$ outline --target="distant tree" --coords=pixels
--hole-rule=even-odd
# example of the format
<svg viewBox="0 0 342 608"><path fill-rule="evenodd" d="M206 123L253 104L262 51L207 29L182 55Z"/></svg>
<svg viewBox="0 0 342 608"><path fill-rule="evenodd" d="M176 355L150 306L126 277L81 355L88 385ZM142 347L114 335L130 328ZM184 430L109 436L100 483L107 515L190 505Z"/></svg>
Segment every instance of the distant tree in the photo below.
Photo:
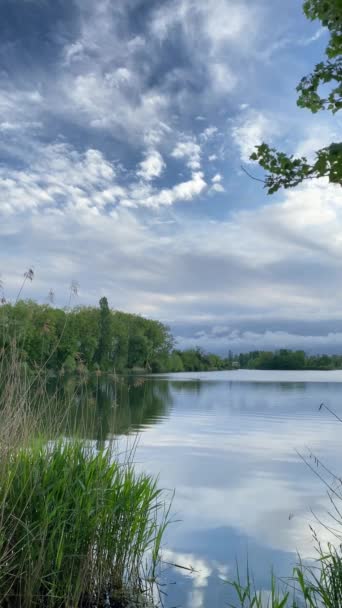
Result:
<svg viewBox="0 0 342 608"><path fill-rule="evenodd" d="M78 307L73 311L77 319L78 349L81 359L85 361L90 368L95 361L95 357L99 346L99 310L92 307Z"/></svg>
<svg viewBox="0 0 342 608"><path fill-rule="evenodd" d="M113 356L114 366L116 371L121 371L128 367L129 334L130 323L131 315L117 311L112 314L113 348Z"/></svg>
<svg viewBox="0 0 342 608"><path fill-rule="evenodd" d="M145 368L148 362L148 358L151 346L148 338L142 334L138 335L132 335L129 340L128 361L128 367L132 368L136 367Z"/></svg>
<svg viewBox="0 0 342 608"><path fill-rule="evenodd" d="M312 73L303 77L297 87L298 96L297 105L302 108L306 108L315 113L321 110L329 110L334 114L342 108L342 0L306 0L303 6L304 12L309 20L320 20L323 26L327 28L330 34L329 42L325 52L326 58L316 65ZM283 187L288 188L296 186L305 180L324 177L328 177L331 183L342 185L342 143L333 142L328 146L316 151L314 160L311 164L306 157L297 157L280 152L264 143L258 146L250 158L258 163L267 173L264 180L264 185L270 195Z"/></svg>
<svg viewBox="0 0 342 608"><path fill-rule="evenodd" d="M15 343L21 356L30 369L43 365L46 370L55 372L59 370L70 373L88 370L115 370L119 372L137 367L156 372L200 371L226 369L232 368L232 360L196 348L183 351L174 349L174 341L169 328L160 322L132 314L110 310L107 299L102 297L99 307L79 307L60 309L46 304L40 305L32 300L20 300L14 304L4 303L0 308L0 352ZM246 363L256 357L252 354L248 354L243 356Z"/></svg>
<svg viewBox="0 0 342 608"><path fill-rule="evenodd" d="M108 301L106 297L102 297L99 302L100 309L99 322L99 337L96 361L99 365L101 369L106 370L110 367L112 360L112 354L113 338L111 316L111 312L108 305Z"/></svg>

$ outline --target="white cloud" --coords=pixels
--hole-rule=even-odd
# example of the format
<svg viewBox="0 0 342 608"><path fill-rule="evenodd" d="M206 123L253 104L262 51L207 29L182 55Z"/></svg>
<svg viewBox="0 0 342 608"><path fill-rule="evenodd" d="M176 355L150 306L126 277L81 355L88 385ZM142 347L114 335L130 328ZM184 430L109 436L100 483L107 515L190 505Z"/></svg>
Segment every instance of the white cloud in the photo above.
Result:
<svg viewBox="0 0 342 608"><path fill-rule="evenodd" d="M205 3L197 3L193 0L177 0L170 3L168 7L162 6L155 14L151 26L153 33L161 38L167 37L171 29L176 23L182 27L189 38L196 40L200 36L206 44L210 55L215 55L230 44L238 43L244 48L248 47L255 39L260 20L260 13L251 5L241 1L215 0L209 0Z"/></svg>
<svg viewBox="0 0 342 608"><path fill-rule="evenodd" d="M325 27L319 27L313 35L307 38L302 39L298 41L298 44L301 45L305 46L309 45L318 40L327 33L327 31Z"/></svg>
<svg viewBox="0 0 342 608"><path fill-rule="evenodd" d="M18 130L32 128L35 130L42 126L41 117L41 113L44 106L44 98L41 92L34 88L28 85L25 89L17 89L13 87L7 87L3 86L0 92L0 123L4 131Z"/></svg>
<svg viewBox="0 0 342 608"><path fill-rule="evenodd" d="M213 50L219 50L226 47L231 42L238 42L243 47L253 44L258 30L260 16L255 6L241 1L235 2L224 0L210 0L205 5L201 5L199 9L202 14L203 22L203 28L210 40Z"/></svg>
<svg viewBox="0 0 342 608"><path fill-rule="evenodd" d="M66 110L72 113L74 122L83 121L85 116L91 127L101 130L108 130L119 138L128 137L137 142L137 138L143 138L146 130L151 131L158 128L162 117L168 106L169 101L164 94L151 91L141 92L142 86L138 76L132 74L130 78L123 78L121 70L118 76L118 69L113 72L104 74L97 72L79 75L71 81L65 80ZM130 102L130 98L139 100L135 103Z"/></svg>
<svg viewBox="0 0 342 608"><path fill-rule="evenodd" d="M272 119L265 114L254 110L244 110L243 114L234 122L231 131L232 137L235 144L240 150L241 159L246 163L251 162L249 158L256 146L262 143L263 141L272 142L273 137L278 133L279 128L275 123L275 118Z"/></svg>
<svg viewBox="0 0 342 608"><path fill-rule="evenodd" d="M246 539L252 539L263 546L286 552L299 551L305 558L313 554L313 543L309 525L311 518L309 506L326 521L326 509L329 501L322 491L322 486L299 460L295 451L309 445L324 460L333 456L330 446L339 445L340 430L332 420L319 424L320 413L312 411L312 417L317 416L317 424L308 423L294 428L292 416L274 416L274 408L288 408L288 396L279 397L279 392L270 386L268 399L264 400L261 409L270 415L260 417L260 396L255 384L247 404L241 400L241 392L231 390L227 399L227 380L244 381L243 373L226 372L226 378L221 387L217 384L215 390L226 399L224 408L215 405L215 400L209 398L216 425L214 435L204 414L208 406L208 388L198 392L196 398L197 418L184 419L181 425L175 420L162 429L155 426L142 436L137 457L140 462L148 463L148 472L159 473L163 487L177 487L173 508L183 520L182 537L192 538L199 530L214 531L233 528ZM194 563L202 574L200 585L205 588L206 582L216 569L213 563L200 564L199 556L193 555ZM250 424L241 425L241 408L250 410ZM190 555L178 555L179 563L187 567L191 566ZM182 449L182 464L172 457ZM191 379L191 374L184 374L174 380ZM212 459L206 457L198 465L198 458L209 453ZM287 472L292 471L292 475L284 475L284 464ZM316 390L319 395L324 388L317 386ZM211 374L203 374L203 381ZM284 371L284 382L289 377ZM327 533L322 529L323 540ZM217 470L218 460L222 466ZM176 543L172 533L171 542ZM197 475L201 465L201 476ZM289 520L290 512L295 515Z"/></svg>
<svg viewBox="0 0 342 608"><path fill-rule="evenodd" d="M84 45L81 40L77 40L77 41L72 43L65 46L64 49L65 64L68 65L72 63L72 62L81 59L83 56L84 50Z"/></svg>
<svg viewBox="0 0 342 608"><path fill-rule="evenodd" d="M209 565L207 561L191 553L182 553L169 549L163 549L162 554L162 559L170 563L180 565L179 573L187 577L190 576L194 587L197 588L207 587L209 578L213 571L213 566Z"/></svg>
<svg viewBox="0 0 342 608"><path fill-rule="evenodd" d="M178 142L171 154L174 158L179 159L187 159L187 164L192 170L196 170L200 169L201 165L201 146L192 139L187 140Z"/></svg>
<svg viewBox="0 0 342 608"><path fill-rule="evenodd" d="M230 349L236 352L248 352L252 350L268 350L270 351L282 348L297 350L297 349L306 351L323 352L333 348L342 349L342 332L329 332L324 335L310 335L296 334L283 331L272 331L268 330L263 332L249 331L239 331L235 330L225 332L225 335L219 335L213 331L209 333L202 332L194 337L185 338L180 336L176 338L177 344L180 348L194 348L199 347L209 351L213 351L226 352ZM325 376L321 381L325 381L329 378Z"/></svg>
<svg viewBox="0 0 342 608"><path fill-rule="evenodd" d="M134 207L140 205L144 207L157 208L165 206L170 206L177 202L186 201L191 200L202 193L205 189L207 185L202 172L193 172L191 180L177 184L171 188L165 188L135 200L128 200L122 203L125 207Z"/></svg>
<svg viewBox="0 0 342 608"><path fill-rule="evenodd" d="M207 141L209 140L218 133L218 128L214 126L209 126L211 127L207 127L200 135L201 139L205 140L203 141Z"/></svg>
<svg viewBox="0 0 342 608"><path fill-rule="evenodd" d="M53 144L36 148L29 167L22 169L0 168L0 200L2 213L18 213L29 210L33 211L47 207L59 213L70 207L89 210L93 213L108 212L114 206L155 208L172 205L177 202L189 201L203 193L207 185L202 171L193 171L190 180L178 182L168 188L156 188L151 185L152 180L160 176L165 166L164 160L158 151L150 149L145 158L140 164L136 177L143 178L141 182L133 180L127 184L124 174L117 173L113 163L109 162L99 150L89 149L81 153L66 144ZM189 163L196 165L194 152L192 151Z"/></svg>
<svg viewBox="0 0 342 608"><path fill-rule="evenodd" d="M224 94L230 93L234 89L238 82L238 78L226 64L222 62L212 62L209 67L212 85L217 92Z"/></svg>
<svg viewBox="0 0 342 608"><path fill-rule="evenodd" d="M214 192L221 193L225 192L225 189L221 183L214 183L211 187L211 192Z"/></svg>
<svg viewBox="0 0 342 608"><path fill-rule="evenodd" d="M102 250L102 230L110 264L97 257L99 268L97 280L113 292L112 260L119 260L123 268L135 245L132 216L135 212L140 231L153 245L153 256L148 257L149 244L142 244L137 254L142 257L130 277L144 309L168 320L210 317L216 324L226 323L220 316L235 314L236 318L260 315L268 318L277 312L290 319L311 315L332 317L338 313L341 296L337 271L342 249L341 234L342 219L338 198L332 188L316 183L282 195L281 202L252 210L230 213L230 199L237 210L239 204L229 162L224 174L232 199L217 196L224 191L220 164L230 143L222 126L231 112L240 111L229 133L246 163L256 143L283 135L285 119L269 111L253 111L255 51L269 34L268 12L258 3L241 0L171 0L150 9L149 18L138 35L130 31L129 19L136 3L85 0L77 3L78 14L75 40L69 36L63 50L61 42L56 55L56 70L48 74L45 64L35 66L36 70L19 72L16 81L1 75L0 112L0 132L6 136L1 138L0 197L3 235L21 236L22 249L6 249L6 259L21 264L23 250L54 249L54 257L48 262L52 277L54 266L79 268L83 272L76 247ZM315 129L308 121L295 130L296 118L286 116L294 149L302 154L331 140L339 130L331 128L328 118ZM124 250L123 258L106 234L109 228L115 241L119 222L128 222L126 244L117 237ZM196 200L209 195L208 213L189 217L193 206L179 203ZM55 223L64 232L63 245L68 242L69 251L56 257L60 236L54 234ZM66 220L79 227L74 214L78 215L80 235L86 235L87 241L75 240ZM171 43L180 46L171 65L163 61ZM181 177L171 174L174 163L169 163L169 156L179 161ZM241 78L241 67L248 58L250 71ZM123 305L130 300L126 284L121 294ZM222 96L235 86L234 94L222 103ZM206 178L206 159L215 166ZM226 203L220 207L211 204L214 196ZM93 222L94 233L81 230ZM187 129L198 119L194 135ZM160 180L168 163L167 181ZM27 235L27 225L36 237ZM95 297L89 287L88 299Z"/></svg>
<svg viewBox="0 0 342 608"><path fill-rule="evenodd" d="M342 125L341 120L339 125L337 120L337 128L334 129L331 124L322 121L320 124L310 124L305 128L301 134L301 138L294 152L295 156L306 156L310 162L315 158L315 152L321 148L329 145L333 141L338 141L339 137L339 129Z"/></svg>
<svg viewBox="0 0 342 608"><path fill-rule="evenodd" d="M148 181L121 183L121 173L99 151L89 150L82 154L63 144L42 148L40 156L31 159L28 169L0 170L0 205L1 215L0 234L19 244L4 251L2 261L5 286L27 263L27 251L31 251L30 263L35 264L37 279L30 288L40 298L52 285L60 286L66 273L77 277L82 287L84 303L97 301L99 291L104 290L117 307L154 316L168 322L202 323L231 327L228 333L202 334L193 342L212 350L225 349L233 345L236 351L253 344L261 347L284 346L325 350L331 345L339 347L341 339L339 330L318 331L303 337L290 329L291 321L301 319L314 322L339 318L342 289L338 280L342 250L342 203L336 195L336 187L317 182L284 193L281 202L252 210L236 212L228 221L210 221L206 218L187 217L173 204L195 200L221 181L207 185L202 172L193 172L191 179L166 188L156 188ZM281 334L267 328L275 318L289 320L289 329ZM259 329L234 332L234 324L258 321ZM136 215L128 207L140 209ZM158 214L150 215L150 210L158 210ZM90 250L93 255L85 257L85 252Z"/></svg>
<svg viewBox="0 0 342 608"><path fill-rule="evenodd" d="M74 206L94 209L103 207L106 203L114 202L119 193L118 189L113 188L115 177L114 167L104 157L100 151L92 149L86 150L82 155L66 144L45 145L40 151L39 157L33 160L29 169L0 169L0 182L1 186L0 197L3 212L22 212L29 209L34 210L46 206L60 209L64 206Z"/></svg>
<svg viewBox="0 0 342 608"><path fill-rule="evenodd" d="M160 177L166 165L160 153L156 150L152 150L147 151L145 160L140 163L140 168L137 173L138 176L147 181L151 181L155 178Z"/></svg>

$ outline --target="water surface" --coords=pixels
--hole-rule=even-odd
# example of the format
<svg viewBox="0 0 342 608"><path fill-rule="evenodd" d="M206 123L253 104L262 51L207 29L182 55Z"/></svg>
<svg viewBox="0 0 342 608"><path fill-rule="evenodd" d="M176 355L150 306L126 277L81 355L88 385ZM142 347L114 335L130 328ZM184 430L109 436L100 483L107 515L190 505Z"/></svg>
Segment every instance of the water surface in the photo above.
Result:
<svg viewBox="0 0 342 608"><path fill-rule="evenodd" d="M319 517L325 517L327 502L323 485L303 462L299 454L307 454L311 450L328 465L339 471L342 453L342 425L325 408L319 409L321 402L342 416L342 372L290 372L238 371L228 372L173 374L135 379L129 388L115 386L115 390L101 383L97 387L94 403L97 423L88 433L101 442L115 432L139 438L136 456L137 466L159 476L160 486L175 492L172 510L173 520L165 536L163 586L165 607L213 608L226 606L232 591L223 581L234 576L237 561L243 566L247 557L258 587L268 589L271 566L280 576L289 574L296 559L296 550L305 558L314 554L308 523L315 523L310 508ZM194 573L172 567L172 563L195 568Z"/></svg>

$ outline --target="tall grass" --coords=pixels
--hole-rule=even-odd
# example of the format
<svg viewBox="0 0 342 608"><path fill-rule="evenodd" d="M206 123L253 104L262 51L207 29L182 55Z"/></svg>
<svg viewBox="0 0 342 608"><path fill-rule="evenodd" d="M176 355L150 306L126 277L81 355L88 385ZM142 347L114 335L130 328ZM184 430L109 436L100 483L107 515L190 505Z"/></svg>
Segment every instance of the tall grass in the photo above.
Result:
<svg viewBox="0 0 342 608"><path fill-rule="evenodd" d="M155 512L162 506L160 493L154 480L146 475L136 475L131 466L113 461L110 450L94 453L89 447L77 441L67 443L60 441L49 446L37 442L12 454L7 462L6 473L0 480L0 546L1 550L0 569L0 595L3 602L7 600L11 605L30 606L88 606L117 601L129 593L135 596L143 591L142 568L147 551L151 550L155 556L158 550L161 527Z"/></svg>
<svg viewBox="0 0 342 608"><path fill-rule="evenodd" d="M118 459L114 442L108 442L100 450L87 440L68 439L60 434L69 413L57 406L57 393L49 396L44 375L39 369L34 375L28 370L13 341L0 357L0 605L9 607L86 608L107 606L120 607L148 601L166 520L163 496L152 476L135 472L130 455Z"/></svg>
<svg viewBox="0 0 342 608"><path fill-rule="evenodd" d="M340 551L331 545L328 545L327 550L321 553L316 563L305 565L301 562L293 569L293 577L282 580L282 585L278 584L274 575L271 575L269 590L258 590L247 569L246 581L242 582L238 571L236 580L229 583L235 590L237 603L229 604L233 608L342 608L342 557Z"/></svg>
<svg viewBox="0 0 342 608"><path fill-rule="evenodd" d="M309 453L309 458L301 457L326 488L331 507L326 514L327 518L323 521L317 517L317 522L329 535L335 539L334 543L330 542L322 543L317 532L310 526L317 555L316 559L305 562L299 557L299 562L293 570L293 576L282 580L282 585L278 585L273 573L271 577L270 588L267 593L257 589L250 575L248 566L245 580L242 581L238 570L236 580L230 582L235 591L237 604L230 604L236 608L290 608L342 608L342 482L340 477L328 468L313 454ZM333 411L329 410L341 423L342 421Z"/></svg>

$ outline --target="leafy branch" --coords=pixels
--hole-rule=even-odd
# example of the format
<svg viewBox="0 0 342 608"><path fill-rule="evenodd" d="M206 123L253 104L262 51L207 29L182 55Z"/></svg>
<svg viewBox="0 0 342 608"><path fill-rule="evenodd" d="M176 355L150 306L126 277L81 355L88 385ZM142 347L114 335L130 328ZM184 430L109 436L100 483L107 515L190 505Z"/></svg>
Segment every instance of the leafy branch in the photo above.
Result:
<svg viewBox="0 0 342 608"><path fill-rule="evenodd" d="M262 168L268 172L262 181L269 194L273 194L281 188L288 188L296 186L305 180L328 177L330 182L342 185L342 143L333 143L327 147L317 151L315 160L312 165L308 161L306 157L296 157L278 151L264 143L257 147L255 152L250 156L251 160L257 161Z"/></svg>
<svg viewBox="0 0 342 608"><path fill-rule="evenodd" d="M320 20L323 26L327 28L330 34L329 42L325 52L327 59L317 64L312 73L302 78L296 89L299 94L297 101L299 107L308 109L313 113L323 110L330 110L333 114L342 109L342 0L306 0L303 5L304 12L309 20ZM276 150L266 143L256 146L256 150L249 158L257 163L267 172L265 177L262 181L269 194L273 194L281 188L290 188L296 186L305 180L327 177L331 183L342 185L342 143L333 143L315 152L314 162L309 163L306 157L297 157ZM322 96L322 86L325 91L330 84L330 89Z"/></svg>

